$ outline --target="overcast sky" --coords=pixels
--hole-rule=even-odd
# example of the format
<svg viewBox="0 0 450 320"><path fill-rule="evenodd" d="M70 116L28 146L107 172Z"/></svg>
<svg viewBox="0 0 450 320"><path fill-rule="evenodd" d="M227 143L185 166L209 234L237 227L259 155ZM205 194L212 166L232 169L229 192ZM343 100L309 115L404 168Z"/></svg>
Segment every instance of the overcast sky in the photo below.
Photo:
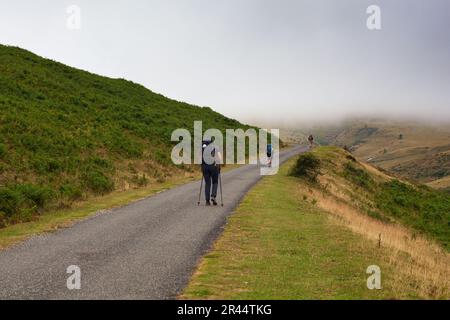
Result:
<svg viewBox="0 0 450 320"><path fill-rule="evenodd" d="M106 76L126 78L172 98L203 106L209 106L221 113L244 121L259 120L278 120L301 121L313 119L339 119L347 115L376 114L444 119L450 119L450 0L292 0L113 0L69 0L0 0L0 43L18 46L66 64ZM381 9L381 30L369 30L366 25L368 5L377 4ZM81 10L81 30L71 30L66 26L69 15L66 11L69 5L77 5Z"/></svg>

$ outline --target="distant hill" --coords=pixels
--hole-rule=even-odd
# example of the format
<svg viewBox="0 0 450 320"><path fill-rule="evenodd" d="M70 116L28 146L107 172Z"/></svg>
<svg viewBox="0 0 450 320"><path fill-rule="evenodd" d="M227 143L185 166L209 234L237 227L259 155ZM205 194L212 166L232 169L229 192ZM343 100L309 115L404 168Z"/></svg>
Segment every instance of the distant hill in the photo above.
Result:
<svg viewBox="0 0 450 320"><path fill-rule="evenodd" d="M359 120L345 123L341 126L321 131L323 140L328 144L349 148L355 156L364 161L370 163L401 177L427 183L450 176L450 126L427 125L417 122L408 122L381 120ZM444 183L448 179L444 179L441 184L432 184L432 186L443 188L450 186Z"/></svg>
<svg viewBox="0 0 450 320"><path fill-rule="evenodd" d="M0 225L5 221L20 221L31 219L33 215L45 209L48 205L58 203L69 203L85 197L90 194L102 194L118 189L144 185L190 169L186 167L175 167L170 161L170 150L173 145L170 141L171 132L177 128L188 128L192 133L194 120L202 120L205 128L217 128L221 130L228 128L250 128L234 120L226 117L207 107L200 107L172 100L153 92L138 84L121 79L112 79L85 72L41 57L19 48L0 45Z"/></svg>
<svg viewBox="0 0 450 320"><path fill-rule="evenodd" d="M301 144L307 144L308 140L307 139L308 135L301 130L298 129L280 128L280 135L284 142L288 143Z"/></svg>

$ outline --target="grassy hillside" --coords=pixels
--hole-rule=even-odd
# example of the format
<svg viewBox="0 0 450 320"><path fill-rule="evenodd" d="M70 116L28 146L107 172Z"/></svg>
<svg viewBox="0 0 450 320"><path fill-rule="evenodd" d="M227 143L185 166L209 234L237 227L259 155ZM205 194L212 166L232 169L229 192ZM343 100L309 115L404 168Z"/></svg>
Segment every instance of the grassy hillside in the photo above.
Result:
<svg viewBox="0 0 450 320"><path fill-rule="evenodd" d="M237 210L229 219L224 233L216 243L213 250L203 258L190 283L181 298L188 299L350 299L379 299L396 297L389 286L387 281L383 282L383 290L368 290L366 286L366 269L369 265L376 264L382 266L388 278L392 273L388 266L383 262L379 251L374 251L371 243L329 220L326 213L319 208L309 199L304 199L300 193L301 187L296 179L288 175L289 169L295 161L288 161L280 170L278 175L265 178L252 189L242 202ZM403 292L402 297L408 296L412 292Z"/></svg>
<svg viewBox="0 0 450 320"><path fill-rule="evenodd" d="M377 244L379 249L389 251L387 257L389 264L397 269L396 287L402 291L412 289L421 296L431 298L446 297L450 296L450 280L448 276L450 269L450 195L430 188L424 185L402 181L376 169L376 168L358 161L349 153L337 147L320 147L308 155L300 157L297 163L305 163L304 157L311 157L317 161L306 161L312 164L305 174L300 176L300 182L305 185L304 196L312 197L320 208L327 211L341 223L356 233L363 235ZM316 179L311 178L318 174Z"/></svg>
<svg viewBox="0 0 450 320"><path fill-rule="evenodd" d="M319 147L284 164L278 175L264 178L244 199L234 215L230 217L224 232L211 251L201 262L182 298L206 299L357 299L450 298L450 255L448 251L450 239L450 197L426 187L402 182L368 165L359 162L349 153L337 147ZM380 266L382 274L382 290L368 290L366 286L366 268L370 265Z"/></svg>
<svg viewBox="0 0 450 320"><path fill-rule="evenodd" d="M375 165L401 177L425 183L430 182L450 176L450 130L448 126L430 125L417 122L378 120L360 120L346 123L339 128L330 128L323 138L329 144L348 147L359 159ZM447 184L434 184L438 187L447 187Z"/></svg>
<svg viewBox="0 0 450 320"><path fill-rule="evenodd" d="M121 79L110 79L72 68L50 60L44 59L29 52L15 47L0 46L0 225L33 219L35 215L49 208L66 206L91 194L105 194L117 189L125 189L142 186L157 181L161 182L169 176L183 174L191 169L187 167L174 168L170 159L171 142L170 135L175 128L192 128L194 120L202 120L205 128L249 128L236 121L225 117L207 107L203 108L172 100L152 92L140 85Z"/></svg>
<svg viewBox="0 0 450 320"><path fill-rule="evenodd" d="M401 223L440 242L446 249L450 251L450 196L443 192L432 189L424 185L405 182L389 176L369 166L359 162L350 154L341 149L333 147L321 147L305 157L311 157L317 160L317 169L319 173L316 185L323 190L356 207L362 212L371 217L386 223Z"/></svg>

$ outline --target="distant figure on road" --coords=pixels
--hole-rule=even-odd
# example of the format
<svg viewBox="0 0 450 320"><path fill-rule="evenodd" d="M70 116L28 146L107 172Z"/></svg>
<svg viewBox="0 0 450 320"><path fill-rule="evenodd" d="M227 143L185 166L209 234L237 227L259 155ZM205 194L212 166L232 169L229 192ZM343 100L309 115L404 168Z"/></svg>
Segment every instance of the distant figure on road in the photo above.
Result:
<svg viewBox="0 0 450 320"><path fill-rule="evenodd" d="M267 146L267 153L266 153L268 160L268 166L271 167L272 163L272 155L273 157L272 150L273 152L272 147L272 146L273 145L269 144Z"/></svg>
<svg viewBox="0 0 450 320"><path fill-rule="evenodd" d="M211 203L216 206L217 205L216 196L217 196L218 182L220 171L221 170L220 165L222 162L222 157L217 147L213 145L211 151L210 155L207 154L209 149L205 150L209 145L213 144L213 141L202 141L202 163L201 167L203 176L205 183L205 193L206 205L210 207Z"/></svg>
<svg viewBox="0 0 450 320"><path fill-rule="evenodd" d="M308 140L310 144L310 149L314 148L313 147L314 142L314 138L312 134L310 134L308 138Z"/></svg>

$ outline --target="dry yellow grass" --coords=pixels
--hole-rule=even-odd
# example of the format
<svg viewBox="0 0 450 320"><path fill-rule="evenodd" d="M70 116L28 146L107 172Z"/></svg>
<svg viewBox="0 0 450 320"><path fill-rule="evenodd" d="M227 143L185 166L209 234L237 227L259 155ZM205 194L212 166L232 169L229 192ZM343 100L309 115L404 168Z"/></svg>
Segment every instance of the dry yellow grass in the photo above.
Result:
<svg viewBox="0 0 450 320"><path fill-rule="evenodd" d="M411 287L423 298L433 299L440 298L450 299L450 256L443 248L433 241L400 224L378 220L367 215L363 208L371 203L366 195L362 190L356 191L350 183L336 172L341 171L345 156L332 157L338 152L325 153L319 150L319 155L325 159L332 159L332 162L326 163L324 173L319 179L319 184L315 186L311 185L301 185L300 192L307 197L313 197L320 208L330 213L332 220L341 225L345 225L353 231L366 237L374 242L376 248L379 242L382 250L388 250L388 254L384 255L388 263L399 271L393 278L392 288L398 292L410 291ZM391 177L366 164L360 164L369 172L372 179L379 181L389 181Z"/></svg>
<svg viewBox="0 0 450 320"><path fill-rule="evenodd" d="M427 183L428 187L429 186L436 189L441 189L450 188L450 176L448 176L443 178Z"/></svg>
<svg viewBox="0 0 450 320"><path fill-rule="evenodd" d="M336 222L346 226L356 233L363 235L378 244L381 236L381 247L391 251L386 256L389 263L401 272L394 278L393 288L400 292L405 291L407 287L414 286L423 298L450 298L450 255L443 250L440 246L425 238L398 224L385 223L370 217L342 201L340 201L333 196L327 196L316 190L312 192L320 207L331 214Z"/></svg>

